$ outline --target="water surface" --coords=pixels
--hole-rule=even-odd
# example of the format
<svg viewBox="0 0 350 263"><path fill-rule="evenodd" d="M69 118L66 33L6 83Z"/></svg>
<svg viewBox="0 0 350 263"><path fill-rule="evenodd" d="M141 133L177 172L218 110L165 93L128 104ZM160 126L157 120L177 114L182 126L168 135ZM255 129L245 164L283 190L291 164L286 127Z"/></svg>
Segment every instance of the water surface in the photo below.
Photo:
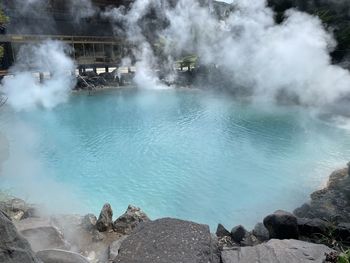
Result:
<svg viewBox="0 0 350 263"><path fill-rule="evenodd" d="M73 95L69 102L49 111L40 109L16 113L5 107L0 113L0 128L10 141L10 160L5 163L0 187L31 201L45 203L52 211L79 212L93 212L97 214L105 202L111 203L116 215L123 213L129 203L139 206L152 218L171 216L209 224L213 231L219 221L228 227L241 224L251 227L265 215L277 209L292 210L308 199L309 194L324 183L333 169L343 166L350 157L350 133L346 130L337 128L314 117L306 110L295 107L283 107L249 104L235 101L231 97L197 90L174 90L140 91L127 89L102 92L90 97L85 94Z"/></svg>

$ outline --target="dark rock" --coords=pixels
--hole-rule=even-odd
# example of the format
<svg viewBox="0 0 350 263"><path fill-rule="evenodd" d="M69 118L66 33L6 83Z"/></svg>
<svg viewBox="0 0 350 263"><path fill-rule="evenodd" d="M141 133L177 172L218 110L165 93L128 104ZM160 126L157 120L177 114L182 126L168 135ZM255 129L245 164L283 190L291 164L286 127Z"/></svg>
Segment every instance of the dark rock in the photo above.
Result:
<svg viewBox="0 0 350 263"><path fill-rule="evenodd" d="M208 226L175 219L166 218L140 224L131 235L122 242L118 255L113 262L118 263L177 263L181 262L192 263L219 263L220 261L217 250L209 230Z"/></svg>
<svg viewBox="0 0 350 263"><path fill-rule="evenodd" d="M81 222L83 228L89 231L94 230L96 226L97 220L96 216L92 214L88 214L84 216L82 220L82 224Z"/></svg>
<svg viewBox="0 0 350 263"><path fill-rule="evenodd" d="M329 229L330 229L331 225L326 221L317 218L313 219L298 218L297 220L299 233L301 236L305 236L308 237L317 234L326 234Z"/></svg>
<svg viewBox="0 0 350 263"><path fill-rule="evenodd" d="M65 241L62 234L49 218L28 218L15 223L18 230L29 242L34 251L37 251L49 249L68 249L69 247Z"/></svg>
<svg viewBox="0 0 350 263"><path fill-rule="evenodd" d="M257 239L261 241L265 241L269 239L269 232L266 227L265 227L263 223L257 223L255 226L253 232L252 230L253 235L257 237Z"/></svg>
<svg viewBox="0 0 350 263"><path fill-rule="evenodd" d="M306 263L310 262L317 263L323 263L326 257L325 253L330 253L334 251L324 245L314 244L296 240L277 240L273 239L265 243L251 247L243 247L232 250L225 250L221 252L222 263L245 263L258 262L279 263L283 262L294 263Z"/></svg>
<svg viewBox="0 0 350 263"><path fill-rule="evenodd" d="M350 223L341 223L336 227L335 232L335 236L342 241L349 242L350 242Z"/></svg>
<svg viewBox="0 0 350 263"><path fill-rule="evenodd" d="M104 205L102 209L96 224L96 228L101 232L104 232L112 228L113 222L113 212L111 207L108 203Z"/></svg>
<svg viewBox="0 0 350 263"><path fill-rule="evenodd" d="M151 221L150 220L146 214L139 208L129 205L126 212L115 221L113 225L115 231L116 231L123 234L130 234L137 225L143 222L146 222Z"/></svg>
<svg viewBox="0 0 350 263"><path fill-rule="evenodd" d="M79 254L72 252L63 250L59 250L55 249L53 250L46 250L40 251L36 253L37 257L44 263L89 263L89 261L84 257Z"/></svg>
<svg viewBox="0 0 350 263"><path fill-rule="evenodd" d="M218 226L216 232L216 236L220 238L227 236L230 236L230 232L221 224L218 224Z"/></svg>
<svg viewBox="0 0 350 263"><path fill-rule="evenodd" d="M311 209L311 208L310 204L306 203L301 206L302 207L297 208L293 211L293 215L294 214L298 217L303 218L307 217L308 218L314 218L314 216L309 217L309 212Z"/></svg>
<svg viewBox="0 0 350 263"><path fill-rule="evenodd" d="M280 210L279 210L275 212L275 213L268 216L264 219L264 224L267 229L268 229L270 238L283 239L298 239L299 237L297 219L293 214Z"/></svg>
<svg viewBox="0 0 350 263"><path fill-rule="evenodd" d="M232 240L238 243L240 243L244 238L247 234L247 230L241 225L234 227L231 231L231 236Z"/></svg>
<svg viewBox="0 0 350 263"><path fill-rule="evenodd" d="M41 261L37 258L32 250L30 245L17 231L14 225L9 217L4 213L0 209L0 262L13 263L40 263Z"/></svg>
<svg viewBox="0 0 350 263"><path fill-rule="evenodd" d="M297 216L301 218L318 218L326 220L326 221L338 223L343 222L350 223L350 177L348 173L348 168L336 171L331 174L327 187L321 190L314 192L311 196L311 200L310 204L303 205L302 207L295 210L294 213Z"/></svg>

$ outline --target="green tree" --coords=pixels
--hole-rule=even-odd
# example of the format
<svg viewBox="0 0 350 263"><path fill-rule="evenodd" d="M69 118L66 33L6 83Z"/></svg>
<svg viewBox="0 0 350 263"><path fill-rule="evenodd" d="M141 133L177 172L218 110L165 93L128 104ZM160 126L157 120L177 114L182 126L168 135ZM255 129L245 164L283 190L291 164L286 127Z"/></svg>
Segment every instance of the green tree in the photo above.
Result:
<svg viewBox="0 0 350 263"><path fill-rule="evenodd" d="M6 25L9 21L9 19L5 14L2 8L2 1L0 1L0 29L4 30L6 26ZM4 53L4 49L3 45L0 45L0 60L3 57Z"/></svg>

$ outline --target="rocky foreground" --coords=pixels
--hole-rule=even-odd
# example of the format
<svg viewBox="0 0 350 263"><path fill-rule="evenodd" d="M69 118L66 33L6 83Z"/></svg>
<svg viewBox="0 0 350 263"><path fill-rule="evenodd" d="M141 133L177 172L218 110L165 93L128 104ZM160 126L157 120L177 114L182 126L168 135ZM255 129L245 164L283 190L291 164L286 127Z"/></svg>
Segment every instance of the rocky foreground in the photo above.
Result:
<svg viewBox="0 0 350 263"><path fill-rule="evenodd" d="M294 214L283 211L278 211L266 217L263 223L258 223L252 231L248 231L242 226L236 226L230 232L220 223L215 234L210 233L209 226L181 220L168 218L151 221L141 209L129 206L124 214L113 221L113 212L110 204L105 204L98 218L91 214L84 216L70 215L52 216L48 217L40 215L40 209L19 199L11 199L0 203L0 262L19 263L41 262L46 263L86 263L90 262L137 263L208 263L293 262L337 262L338 251L350 245L350 178L348 168L332 173L327 188L311 194L311 202L295 210Z"/></svg>

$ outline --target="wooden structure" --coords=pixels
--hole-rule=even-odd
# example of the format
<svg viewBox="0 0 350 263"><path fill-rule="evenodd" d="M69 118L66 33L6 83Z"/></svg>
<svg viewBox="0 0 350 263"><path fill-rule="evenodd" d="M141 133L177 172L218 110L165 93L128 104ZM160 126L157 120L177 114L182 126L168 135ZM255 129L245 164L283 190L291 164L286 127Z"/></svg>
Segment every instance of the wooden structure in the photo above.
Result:
<svg viewBox="0 0 350 263"><path fill-rule="evenodd" d="M9 67L16 61L16 56L22 45L33 43L37 43L47 39L58 40L62 41L71 46L73 51L71 55L76 61L80 69L102 67L107 68L117 66L121 59L127 54L129 49L127 44L122 37L114 34L112 26L107 19L100 16L98 11L92 16L76 18L80 11L85 12L90 10L85 10L86 6L71 6L77 0L47 0L37 1L38 5L29 6L29 4L25 4L28 0L3 0L3 8L6 15L10 17L10 22L0 36L0 43L5 47L5 52L0 70L0 74L4 74ZM133 0L93 0L93 7L102 10L112 7L117 7L121 5L128 7Z"/></svg>

